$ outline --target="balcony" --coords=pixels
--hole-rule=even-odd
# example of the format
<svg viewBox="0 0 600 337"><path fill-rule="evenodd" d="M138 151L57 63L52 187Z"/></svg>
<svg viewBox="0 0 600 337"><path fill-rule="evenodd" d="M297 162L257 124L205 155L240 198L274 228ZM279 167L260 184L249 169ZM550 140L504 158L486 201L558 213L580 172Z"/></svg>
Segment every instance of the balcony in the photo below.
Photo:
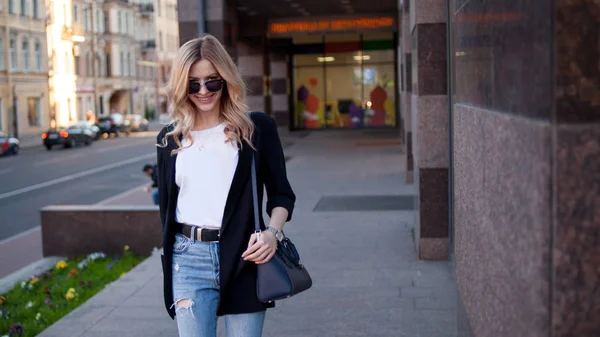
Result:
<svg viewBox="0 0 600 337"><path fill-rule="evenodd" d="M154 12L154 8L153 4L149 3L145 4L140 4L139 7L140 13L143 17L147 17L152 16Z"/></svg>
<svg viewBox="0 0 600 337"><path fill-rule="evenodd" d="M146 52L156 48L156 41L153 39L149 40L147 40L141 41L141 45L142 51Z"/></svg>

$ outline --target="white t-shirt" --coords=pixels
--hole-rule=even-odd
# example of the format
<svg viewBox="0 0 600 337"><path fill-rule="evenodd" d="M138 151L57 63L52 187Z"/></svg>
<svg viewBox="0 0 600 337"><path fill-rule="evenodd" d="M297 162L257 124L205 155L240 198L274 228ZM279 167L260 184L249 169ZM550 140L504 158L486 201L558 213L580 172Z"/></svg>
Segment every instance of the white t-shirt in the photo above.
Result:
<svg viewBox="0 0 600 337"><path fill-rule="evenodd" d="M226 142L227 138L224 132L225 124L220 124L214 128L198 131L192 131L193 145L177 153L175 172L175 179L179 189L176 211L176 218L177 222L198 226L204 228L212 228L217 229L221 227L226 202L238 161L238 150L236 144L232 142ZM182 145L187 146L191 143L184 138Z"/></svg>

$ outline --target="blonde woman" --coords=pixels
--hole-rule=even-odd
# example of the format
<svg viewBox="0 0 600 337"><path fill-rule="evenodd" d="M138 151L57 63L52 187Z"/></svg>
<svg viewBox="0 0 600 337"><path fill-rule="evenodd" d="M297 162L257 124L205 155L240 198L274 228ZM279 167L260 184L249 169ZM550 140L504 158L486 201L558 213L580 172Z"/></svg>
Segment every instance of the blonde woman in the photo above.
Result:
<svg viewBox="0 0 600 337"><path fill-rule="evenodd" d="M272 303L262 303L257 299L256 290L257 265L269 261L274 254L285 222L291 219L295 196L287 178L284 156L274 120L263 113L248 113L245 103L245 85L231 58L217 39L207 34L184 44L178 52L167 89L171 123L160 132L157 138L159 208L163 227L163 245L164 299L169 315L176 318L180 337L216 337L217 316L224 316L228 337L261 337L266 308L274 307ZM256 163L259 197L258 204L262 205L263 187L266 185L268 224L260 217L263 232L258 235L254 233L253 208L250 168L253 154Z"/></svg>

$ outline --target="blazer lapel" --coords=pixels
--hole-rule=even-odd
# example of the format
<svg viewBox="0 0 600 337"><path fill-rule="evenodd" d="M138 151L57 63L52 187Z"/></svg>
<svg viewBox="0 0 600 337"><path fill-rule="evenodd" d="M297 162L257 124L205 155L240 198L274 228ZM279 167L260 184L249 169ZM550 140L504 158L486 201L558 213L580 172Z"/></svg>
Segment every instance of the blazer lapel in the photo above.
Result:
<svg viewBox="0 0 600 337"><path fill-rule="evenodd" d="M244 145L239 152L238 161L230 189L228 195L224 211L223 220L221 227L221 233L223 233L227 227L233 215L241 196L242 196L250 175L250 170L251 160L254 150L244 141Z"/></svg>

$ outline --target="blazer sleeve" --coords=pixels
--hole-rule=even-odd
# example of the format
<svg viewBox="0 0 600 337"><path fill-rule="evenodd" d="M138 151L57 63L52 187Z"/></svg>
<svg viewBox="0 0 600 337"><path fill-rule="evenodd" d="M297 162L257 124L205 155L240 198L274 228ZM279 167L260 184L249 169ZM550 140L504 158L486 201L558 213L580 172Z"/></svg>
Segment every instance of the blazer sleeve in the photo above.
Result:
<svg viewBox="0 0 600 337"><path fill-rule="evenodd" d="M261 164L263 175L263 181L266 187L267 195L266 213L271 216L272 210L276 207L283 207L288 210L288 217L286 221L290 221L292 217L296 197L287 178L285 159L280 139L274 119L268 115L262 114L261 137L260 152Z"/></svg>
<svg viewBox="0 0 600 337"><path fill-rule="evenodd" d="M167 207L168 201L168 190L166 170L166 161L168 158L168 150L165 148L157 146L157 182L159 205L159 211L163 228L166 220ZM161 132L157 137L157 144L161 144L164 133L165 132Z"/></svg>

